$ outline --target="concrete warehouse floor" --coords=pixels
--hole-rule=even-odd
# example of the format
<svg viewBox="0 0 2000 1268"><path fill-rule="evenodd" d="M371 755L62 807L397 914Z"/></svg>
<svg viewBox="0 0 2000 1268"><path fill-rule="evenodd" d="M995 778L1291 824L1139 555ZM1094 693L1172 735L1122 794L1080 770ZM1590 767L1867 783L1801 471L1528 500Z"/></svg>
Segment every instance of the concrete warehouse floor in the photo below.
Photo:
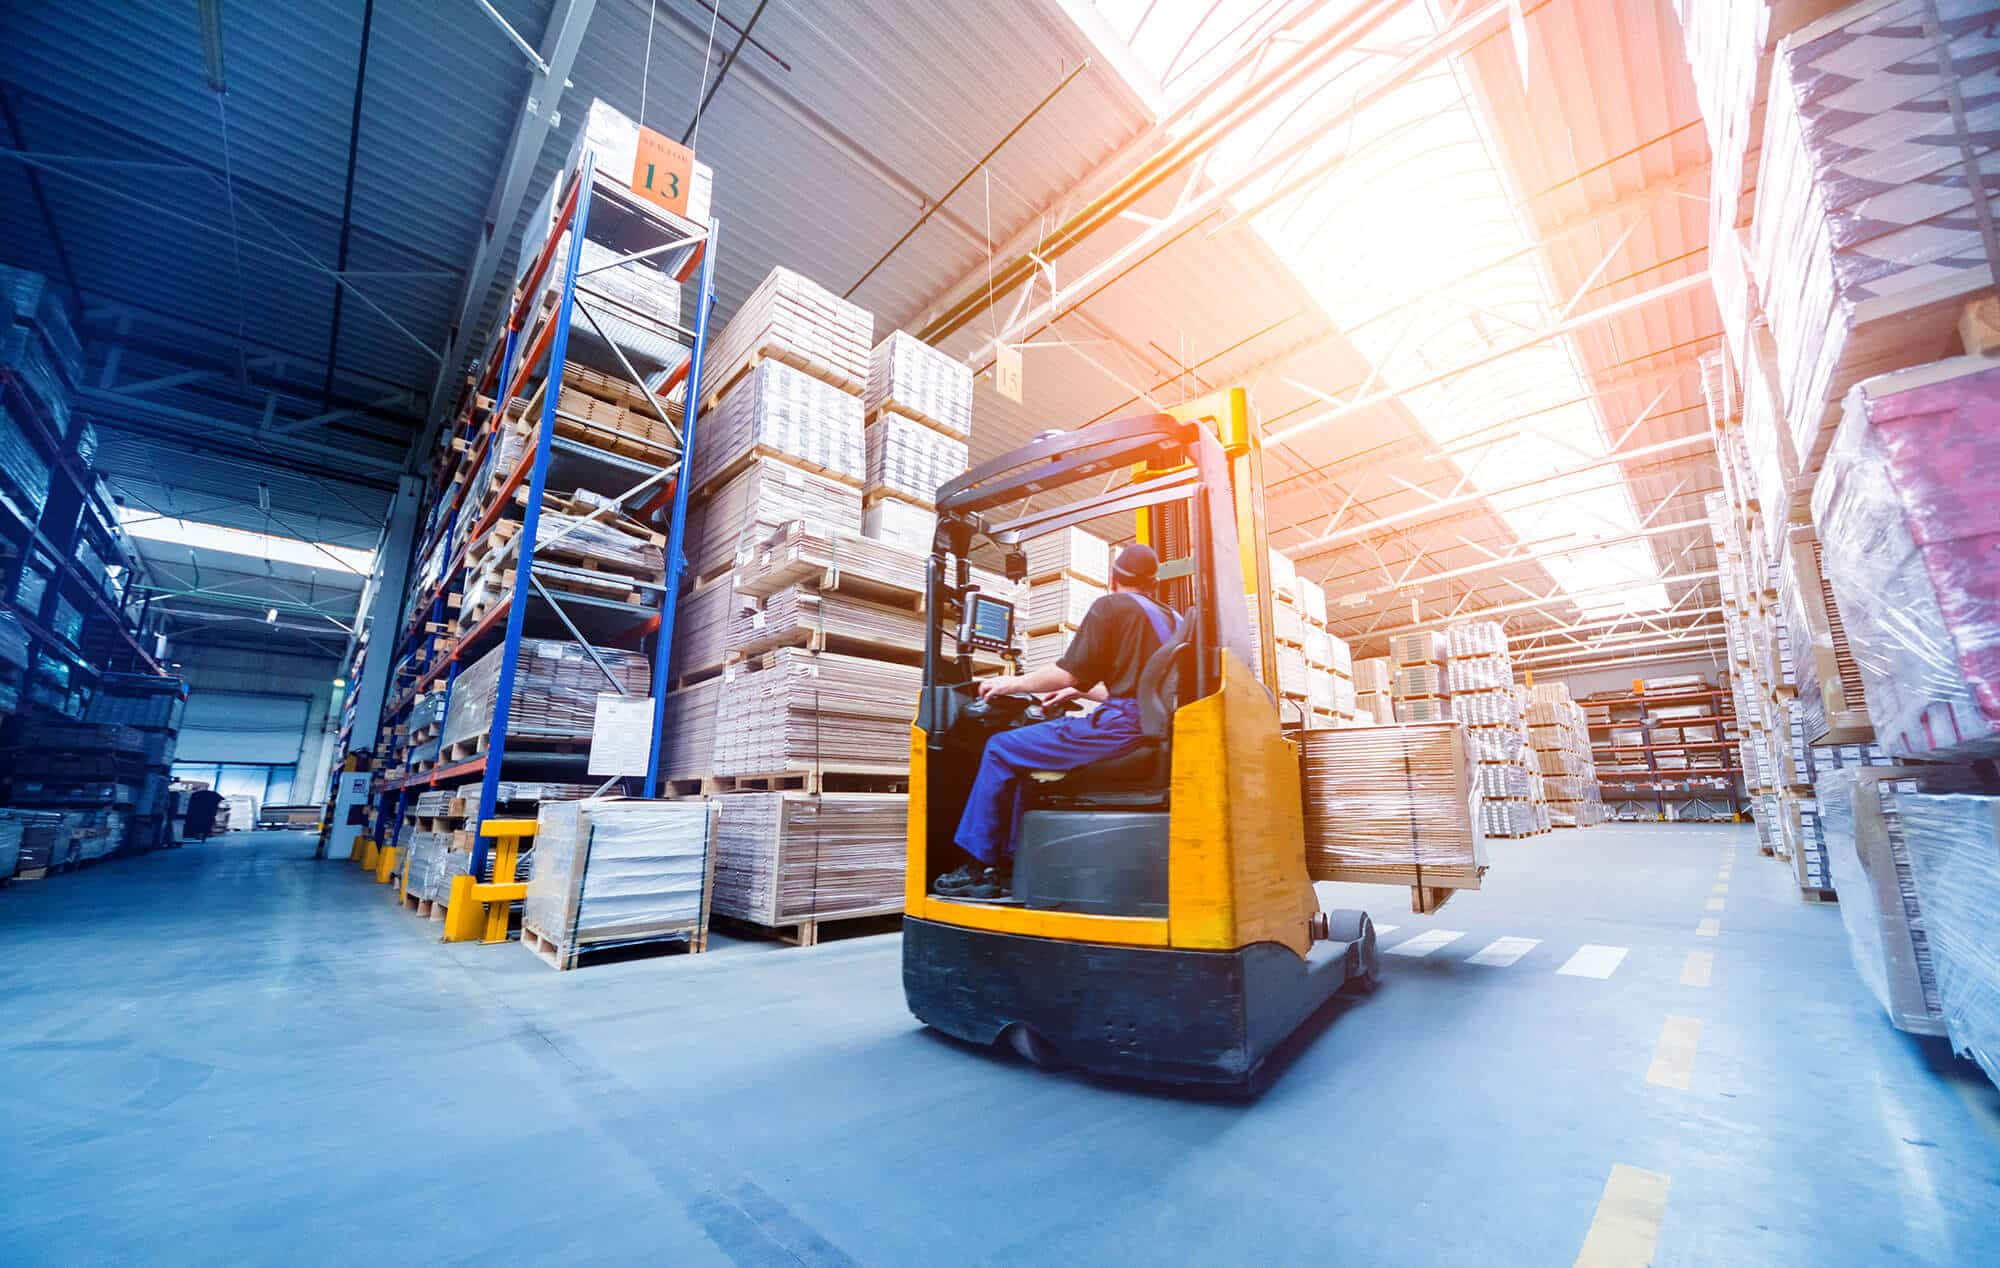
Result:
<svg viewBox="0 0 2000 1268"><path fill-rule="evenodd" d="M903 1010L895 935L838 941L808 951L756 943L556 974L520 947L448 947L348 864L315 863L297 834L241 835L0 892L0 1263L689 1262L751 1264L1046 1262L1563 1264L1592 1253L1643 1255L1657 1214L1658 1264L2000 1263L2000 1137L1995 1094L1973 1068L1889 1028L1849 965L1837 909L1801 903L1783 866L1757 856L1750 828L1623 825L1497 845L1490 885L1428 918L1409 917L1401 890L1351 890L1386 925L1391 950L1430 930L1430 955L1388 955L1381 990L1331 1017L1262 1100L1244 1106L1048 1073L927 1034Z"/></svg>

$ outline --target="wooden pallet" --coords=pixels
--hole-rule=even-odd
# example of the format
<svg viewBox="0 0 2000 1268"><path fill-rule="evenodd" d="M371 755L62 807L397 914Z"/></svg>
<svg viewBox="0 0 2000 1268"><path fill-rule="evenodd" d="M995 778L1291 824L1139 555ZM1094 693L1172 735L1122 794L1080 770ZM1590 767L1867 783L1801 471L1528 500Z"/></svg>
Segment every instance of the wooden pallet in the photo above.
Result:
<svg viewBox="0 0 2000 1268"><path fill-rule="evenodd" d="M909 777L907 769L882 768L834 771L798 769L755 775L710 775L701 780L703 795L718 795L731 792L802 792L815 794L841 792L908 793Z"/></svg>
<svg viewBox="0 0 2000 1268"><path fill-rule="evenodd" d="M553 739L537 737L509 736L508 749L514 752L562 753L587 751L591 741L588 737L572 739ZM439 765L450 765L484 755L490 747L490 733L481 734L460 739L442 747L437 761Z"/></svg>
<svg viewBox="0 0 2000 1268"><path fill-rule="evenodd" d="M785 649L795 649L853 656L886 663L910 666L921 665L923 656L922 645L912 646L892 640L867 638L833 633L803 626L779 632L762 632L747 646L725 652L725 665L760 667L768 665L770 653Z"/></svg>
<svg viewBox="0 0 2000 1268"><path fill-rule="evenodd" d="M603 573L601 578L589 578L537 570L535 577L548 591L634 604L647 603L650 597L647 591L633 587L627 578L615 573ZM517 568L492 565L481 571L493 577L498 594L491 600L482 600L475 611L462 618L462 629L470 629L489 611L513 594L518 574Z"/></svg>
<svg viewBox="0 0 2000 1268"><path fill-rule="evenodd" d="M557 939L548 936L534 925L524 921L520 930L520 943L551 967L561 971L588 966L592 957L606 957L615 953L655 956L681 951L687 954L696 954L707 950L707 933L705 929L687 928L663 930L653 935L642 933L603 944L587 943L569 948Z"/></svg>
<svg viewBox="0 0 2000 1268"><path fill-rule="evenodd" d="M903 903L899 901L893 904L855 911L822 914L773 925L767 925L722 915L712 917L717 927L736 936L779 941L791 946L810 947L818 945L822 926L837 928L846 936L867 936L901 930Z"/></svg>
<svg viewBox="0 0 2000 1268"><path fill-rule="evenodd" d="M696 497L705 498L712 496L725 484L748 468L759 459L772 459L859 490L865 481L850 473L840 471L769 445L756 444L734 457L716 473L705 476L695 491Z"/></svg>
<svg viewBox="0 0 2000 1268"><path fill-rule="evenodd" d="M579 518L595 517L595 522L607 524L656 546L663 547L667 544L667 537L619 509L606 509L596 503L574 496L568 496L545 490L543 500L543 508ZM529 499L529 489L517 486L512 499L515 504L525 508Z"/></svg>
<svg viewBox="0 0 2000 1268"><path fill-rule="evenodd" d="M663 584L663 576L635 565L605 559L589 552L572 536L536 544L534 552L537 562L550 562L622 580L631 585L659 589ZM517 553L522 521L503 520L497 522L484 534L467 545L464 562L470 567L483 564L486 571L503 566L508 555Z"/></svg>

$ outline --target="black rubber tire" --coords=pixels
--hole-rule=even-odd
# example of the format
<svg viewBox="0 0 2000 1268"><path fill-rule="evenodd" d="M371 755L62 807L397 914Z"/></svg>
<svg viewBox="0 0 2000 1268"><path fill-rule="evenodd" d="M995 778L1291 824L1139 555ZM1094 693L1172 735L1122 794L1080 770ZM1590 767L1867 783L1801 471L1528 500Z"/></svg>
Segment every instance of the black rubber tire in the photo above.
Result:
<svg viewBox="0 0 2000 1268"><path fill-rule="evenodd" d="M1057 1049L1030 1027L1024 1024L1017 1023L1008 1027L1003 1039L1009 1048L1025 1060L1043 1069L1060 1069L1064 1064Z"/></svg>

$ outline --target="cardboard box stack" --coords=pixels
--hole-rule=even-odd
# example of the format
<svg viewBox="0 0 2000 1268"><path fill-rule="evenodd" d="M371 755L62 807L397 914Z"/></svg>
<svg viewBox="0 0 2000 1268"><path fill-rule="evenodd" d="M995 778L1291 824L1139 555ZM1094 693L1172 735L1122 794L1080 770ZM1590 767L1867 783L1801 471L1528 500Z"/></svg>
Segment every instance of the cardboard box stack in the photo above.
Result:
<svg viewBox="0 0 2000 1268"><path fill-rule="evenodd" d="M1567 683L1539 683L1525 689L1531 750L1546 789L1549 820L1553 827L1588 827L1602 820L1603 808L1596 777L1592 745L1584 707L1571 699Z"/></svg>
<svg viewBox="0 0 2000 1268"><path fill-rule="evenodd" d="M1390 725L1396 722L1393 699L1394 670L1392 661L1385 657L1353 660L1353 679L1356 690L1356 717L1360 724Z"/></svg>
<svg viewBox="0 0 2000 1268"><path fill-rule="evenodd" d="M1327 607L1323 588L1308 578L1294 575L1290 606L1296 608L1300 619L1300 645L1305 665L1310 726L1325 727L1374 724L1373 715L1364 720L1358 716L1358 697L1353 676L1353 660L1347 643L1327 629Z"/></svg>
<svg viewBox="0 0 2000 1268"><path fill-rule="evenodd" d="M1521 837L1539 834L1548 828L1548 811L1542 799L1541 780L1528 747L1526 723L1515 690L1506 634L1496 621L1469 621L1451 624L1444 632L1444 693L1449 696L1452 717L1467 726L1471 750L1477 763L1476 776L1481 794L1479 810L1483 835L1490 837ZM1430 682L1426 667L1408 664L1399 670L1398 681Z"/></svg>
<svg viewBox="0 0 2000 1268"><path fill-rule="evenodd" d="M1314 880L1410 885L1415 912L1433 912L1460 889L1479 889L1488 861L1481 821L1480 777L1464 725L1435 723L1309 730L1299 736L1308 871Z"/></svg>
<svg viewBox="0 0 2000 1268"><path fill-rule="evenodd" d="M1451 716L1446 669L1447 650L1444 635L1436 630L1391 636L1389 641L1390 659L1393 667L1392 686L1395 713L1397 722L1424 722L1448 720Z"/></svg>
<svg viewBox="0 0 2000 1268"><path fill-rule="evenodd" d="M714 911L761 925L797 923L899 906L902 881L876 864L903 849L910 727L920 679L925 569L933 538L935 489L965 471L973 389L968 368L899 331L876 343L871 315L788 270L775 270L717 339L712 393L698 426L695 471L700 532L690 539L697 580L682 600L663 766L675 792L713 794L720 817ZM824 808L837 790L867 797L868 814L833 816ZM1007 581L981 574L982 586L1019 598ZM1040 609L1023 606L1022 628L1032 628ZM791 862L803 856L817 865L803 874ZM1064 607L1050 625L1072 624Z"/></svg>

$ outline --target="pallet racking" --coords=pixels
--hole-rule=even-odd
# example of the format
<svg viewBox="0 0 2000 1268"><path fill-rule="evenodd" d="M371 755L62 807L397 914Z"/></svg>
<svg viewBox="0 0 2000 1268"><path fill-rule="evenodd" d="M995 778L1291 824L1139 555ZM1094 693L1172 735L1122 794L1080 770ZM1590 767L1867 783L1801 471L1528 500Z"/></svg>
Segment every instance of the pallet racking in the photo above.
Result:
<svg viewBox="0 0 2000 1268"><path fill-rule="evenodd" d="M415 796L477 778L480 796L466 817L475 877L487 868L489 845L480 825L494 815L503 778L584 779L588 755L575 745L543 747L510 732L510 711L524 639L547 638L577 643L619 695L626 689L605 665L599 649L638 652L650 663L651 718L642 795L655 796L660 778L661 738L689 493L682 460L694 447L695 412L674 405L700 400L719 225L688 220L623 185L585 148L560 176L547 233L523 270L476 370L469 376L431 478L414 557L418 575L400 628L361 646L349 677L355 681L364 656L394 656L373 791L370 839L392 846ZM617 321L598 299L578 296L583 278L644 263L694 287L690 318L648 323L670 331L686 354L658 383L649 382L604 327ZM561 537L609 516L659 526L665 575L623 594L603 593L603 575L569 567L550 557ZM479 751L453 757L438 750L422 768L427 738L411 735L410 713L429 692L442 693L445 717L461 671L497 649L501 658L491 722ZM493 549L512 553L495 601L479 612L459 612L474 562ZM616 356L622 376L570 363L572 333L593 332ZM572 382L594 394L589 399L619 398L617 417L641 420L644 436L578 413ZM605 488L587 508L563 503L568 525L553 534L543 531L543 512L556 509L555 488ZM486 475L511 433L524 441L519 459ZM344 746L355 721L350 707L338 737ZM586 264L586 242L601 258Z"/></svg>
<svg viewBox="0 0 2000 1268"><path fill-rule="evenodd" d="M1735 714L1726 689L1706 687L1654 695L1638 692L1595 694L1580 701L1586 710L1604 709L1608 717L1588 722L1599 783L1608 811L1651 800L1656 818L1667 820L1669 802L1675 804L1675 817L1741 818L1743 805L1739 781L1743 771L1735 758L1740 742L1728 733L1735 728ZM1722 754L1721 767L1662 768L1659 756L1674 753L1690 759L1705 752ZM1620 745L1596 738L1602 733L1638 729L1643 739L1640 745ZM1705 712L1691 716L1659 717L1660 709L1698 706ZM1607 769L1631 764L1635 757L1645 761L1645 771ZM1709 731L1707 739L1689 739L1688 731Z"/></svg>

